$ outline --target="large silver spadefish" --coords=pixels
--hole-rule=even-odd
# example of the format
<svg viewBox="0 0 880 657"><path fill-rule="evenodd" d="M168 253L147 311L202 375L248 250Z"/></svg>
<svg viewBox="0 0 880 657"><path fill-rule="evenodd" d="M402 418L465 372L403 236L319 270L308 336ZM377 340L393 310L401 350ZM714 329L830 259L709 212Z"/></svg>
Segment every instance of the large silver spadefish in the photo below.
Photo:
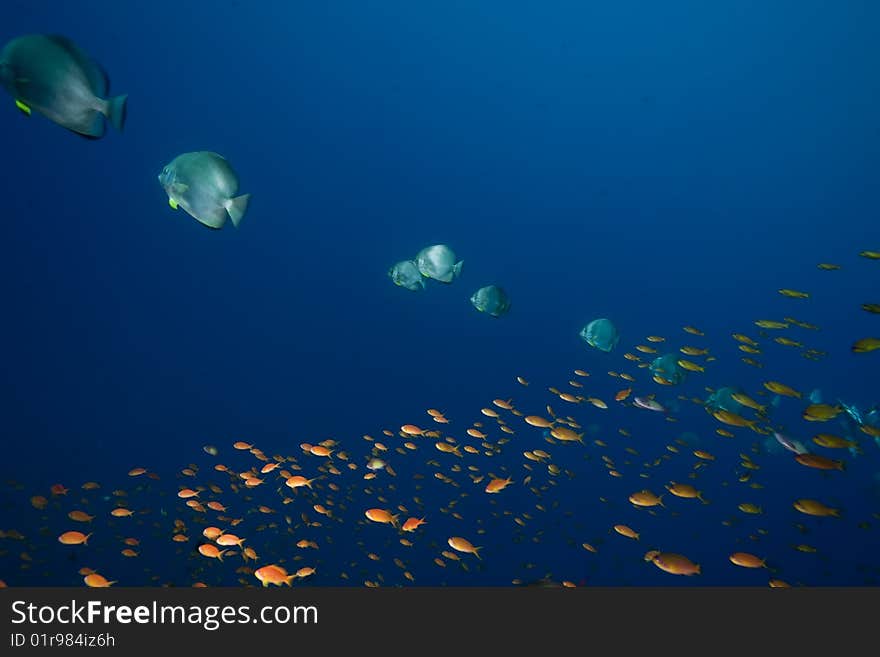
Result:
<svg viewBox="0 0 880 657"><path fill-rule="evenodd" d="M0 54L0 83L13 98L18 108L27 115L37 112L60 126L85 137L95 139L102 137L105 132L105 118L120 132L125 122L127 95L108 98L109 80L103 69L71 40L64 36L35 34L17 37L8 43Z"/></svg>
<svg viewBox="0 0 880 657"><path fill-rule="evenodd" d="M415 258L416 265L423 276L445 283L450 283L460 275L463 261L456 262L456 255L451 248L443 244L437 244L422 249Z"/></svg>
<svg viewBox="0 0 880 657"><path fill-rule="evenodd" d="M181 154L164 167L158 177L159 182L168 195L170 206L175 209L180 207L205 226L214 229L221 229L229 218L237 228L248 207L250 194L237 196L239 185L237 175L226 159L217 153L206 151L199 151Z"/></svg>
<svg viewBox="0 0 880 657"><path fill-rule="evenodd" d="M388 275L397 286L413 291L421 290L425 288L425 281L415 262L411 260L405 260L397 263L388 271Z"/></svg>
<svg viewBox="0 0 880 657"><path fill-rule="evenodd" d="M479 311L490 315L494 317L499 317L505 314L509 311L511 303L509 297L504 289L495 285L491 285L480 288L469 298L473 306Z"/></svg>
<svg viewBox="0 0 880 657"><path fill-rule="evenodd" d="M581 338L588 344L593 347L602 351L608 352L612 351L619 341L619 335L615 326L609 319L601 318L592 321L582 328L580 334Z"/></svg>

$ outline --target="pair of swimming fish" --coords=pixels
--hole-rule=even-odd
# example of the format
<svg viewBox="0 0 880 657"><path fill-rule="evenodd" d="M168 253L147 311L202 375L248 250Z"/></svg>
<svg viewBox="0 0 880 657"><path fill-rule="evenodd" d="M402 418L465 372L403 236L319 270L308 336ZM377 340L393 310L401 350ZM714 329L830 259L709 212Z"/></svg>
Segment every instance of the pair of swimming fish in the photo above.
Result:
<svg viewBox="0 0 880 657"><path fill-rule="evenodd" d="M13 96L17 108L27 116L37 112L57 124L88 139L99 139L104 136L108 120L117 131L122 131L127 116L127 94L108 97L109 79L103 68L73 41L61 35L32 34L18 37L9 42L0 53L0 84ZM238 195L238 177L226 159L214 152L201 151L181 154L164 167L158 177L173 209L180 207L205 226L216 229L222 228L228 218L236 228L247 210L250 194Z"/></svg>

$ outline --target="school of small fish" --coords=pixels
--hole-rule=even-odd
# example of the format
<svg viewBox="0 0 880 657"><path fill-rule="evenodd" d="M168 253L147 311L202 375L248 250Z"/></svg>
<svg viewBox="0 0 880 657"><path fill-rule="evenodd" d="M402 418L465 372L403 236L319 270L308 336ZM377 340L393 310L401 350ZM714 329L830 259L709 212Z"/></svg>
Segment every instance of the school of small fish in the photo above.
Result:
<svg viewBox="0 0 880 657"><path fill-rule="evenodd" d="M368 587L416 584L426 571L436 580L438 568L470 572L490 568L494 555L543 541L550 529L561 533L577 557L563 562L524 562L508 581L572 587L590 584L583 562L612 551L671 575L698 577L727 568L743 569L743 585L760 583L745 571L763 572L760 582L774 588L819 583L786 581L786 560L819 552L813 544L793 543L791 553L764 553L761 539L779 527L759 524L770 508L786 511L800 532L832 535L843 522L872 533L880 514L851 518L836 499L849 462L880 446L880 407L866 409L774 377L764 355L775 349L797 350L806 360L819 361L829 354L808 344L820 326L793 318L786 311L781 318L759 318L731 336L740 362L761 371L763 383L750 389L711 379L725 348L691 324L676 338L652 334L628 346L616 370L605 373L576 368L560 383L541 388L527 377L516 376L511 390L487 402L469 420L434 408L381 430L381 437L316 437L271 454L245 440L206 445L174 474L138 465L103 482L68 480L41 491L10 481L23 509L38 515L42 530L29 536L11 527L0 529L0 558L16 552L21 572L41 569L50 582L68 581L73 572L86 587L157 585L210 586L232 572L242 586L274 586L360 584ZM24 115L39 114L77 134L94 139L104 136L105 120L121 131L125 120L127 97L109 97L107 74L78 46L63 36L31 35L11 40L0 54L0 81ZM226 158L209 150L176 155L157 176L172 208L181 208L206 227L240 226L251 196L239 193L237 176ZM462 261L446 244L434 244L387 271L395 285L414 291L425 289L427 279L449 284L461 276ZM162 551L164 563L188 563L188 580L146 571L142 581L122 581L103 562L110 549L127 559L140 559L146 550ZM814 483L782 500L762 494L761 472L781 459L784 467L815 471ZM583 327L579 337L591 348L615 359L622 336L611 320L600 317ZM489 284L472 293L471 304L479 311L500 318L511 304L505 289ZM704 410L711 437L695 441L674 428L687 404ZM698 561L688 554L705 553L697 528L713 521L729 529L730 539L712 547L713 559ZM674 524L689 517L695 524L680 529L677 543L656 545L649 528L657 518ZM654 435L640 437L625 428L630 413L657 420ZM808 291L780 286L781 303L808 306L815 297ZM337 561L325 556L335 543L356 544L363 558ZM599 526L590 523L590 504L611 508L620 522ZM859 337L845 347L854 355L880 350L880 337ZM737 491L735 503L710 499L700 482L711 479L712 487ZM584 481L582 498L559 497L554 493L568 481ZM64 563L50 562L48 543L61 544L72 556ZM782 408L796 408L801 424L782 424L774 418ZM0 586L16 586L17 571L0 571ZM880 315L880 303L864 303L862 311ZM447 504L432 508L422 501L446 496ZM840 272L841 264L819 263L820 271ZM880 251L859 252L862 259L880 261ZM645 547L635 556L625 550L632 541ZM689 393L671 391L690 384Z"/></svg>

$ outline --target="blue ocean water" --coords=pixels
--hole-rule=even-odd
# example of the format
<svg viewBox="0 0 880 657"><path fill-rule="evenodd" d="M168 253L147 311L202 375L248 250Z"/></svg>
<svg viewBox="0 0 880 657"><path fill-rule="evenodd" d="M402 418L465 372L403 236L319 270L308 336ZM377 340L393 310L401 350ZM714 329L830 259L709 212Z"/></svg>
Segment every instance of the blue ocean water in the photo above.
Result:
<svg viewBox="0 0 880 657"><path fill-rule="evenodd" d="M0 338L7 347L0 377L3 418L0 579L9 585L79 585L88 566L122 585L260 584L242 566L316 567L297 585L507 585L546 578L588 585L765 585L772 576L794 585L873 585L879 576L880 447L841 416L823 425L800 419L810 391L866 409L880 401L876 353L853 354L853 341L880 334L877 317L859 307L878 302L879 264L859 252L879 249L875 177L880 163L875 2L8 2L2 41L29 33L64 33L103 64L115 93L129 94L124 133L109 133L95 142L2 103L4 220ZM156 177L181 152L212 149L228 158L252 201L239 229L211 230L170 207ZM724 426L690 400L735 385L769 405L765 381L784 381L805 398L781 398L766 425L846 463L846 471L818 471L766 446L769 436ZM461 276L448 285L429 280L425 291L394 287L386 272L425 246L446 243L464 261ZM623 355L639 345L708 347L706 371L664 387ZM247 491L234 474L263 464L233 442L294 458L307 477L321 477L309 494L283 488L275 472ZM200 530L209 523L243 536L259 555L256 566L229 554L222 563L202 558ZM523 414L572 416L586 433L583 443L546 443L541 432L492 401L507 400ZM180 487L219 486L235 527L185 506ZM664 508L634 509L627 497L683 480L702 489L710 504L664 495ZM459 458L397 434L409 422L479 448ZM620 344L611 354L589 348L577 334L592 318L607 317L620 329ZM364 510L402 506L428 522L412 535L365 520ZM510 292L513 307L503 318L488 318L469 304L476 289L496 283ZM700 577L672 577L643 559L649 549L683 553L702 566ZM59 545L60 532L85 528L66 517L77 508L95 515L88 546ZM397 474L363 480L372 445L365 433L389 448L383 457ZM841 518L807 517L791 508L797 498L814 498L842 510ZM821 431L859 440L860 455L815 446L810 438ZM299 447L335 439L337 475ZM743 363L732 332L760 342L762 368ZM459 560L441 556L451 535L466 537L482 549ZM781 333L755 327L755 320L792 317L820 328L790 326ZM729 563L731 552L746 551L767 559L767 568L745 569ZM631 406L632 397L652 394L671 411L665 416ZM565 402L547 387L607 401L608 409ZM483 492L490 475L510 476L515 483L493 496ZM119 556L123 537L141 541L136 559ZM108 515L124 490L133 518ZM504 434L480 409L495 409L515 434ZM172 543L174 520L184 521L188 543ZM493 450L464 433L475 421ZM696 470L693 448L717 458ZM780 287L809 291L809 299L785 298ZM426 409L442 409L450 424L434 424ZM551 457L541 464L522 455L543 448ZM616 523L638 530L638 541L612 530ZM32 509L30 496L49 497L48 508ZM613 394L631 385L633 396L619 404ZM737 505L754 502L763 514L744 514ZM297 549L296 540L316 540L319 549ZM840 271L818 270L817 262L839 263ZM139 466L159 477L128 477ZM332 509L330 519L313 511L314 503ZM782 334L805 347L776 344ZM814 360L802 356L811 347L825 354Z"/></svg>

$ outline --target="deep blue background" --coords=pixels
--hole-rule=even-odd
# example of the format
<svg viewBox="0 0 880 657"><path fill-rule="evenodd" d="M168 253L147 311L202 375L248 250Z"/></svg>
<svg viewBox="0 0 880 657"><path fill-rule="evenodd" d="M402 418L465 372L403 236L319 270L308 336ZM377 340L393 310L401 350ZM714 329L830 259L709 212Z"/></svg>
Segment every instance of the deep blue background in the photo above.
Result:
<svg viewBox="0 0 880 657"><path fill-rule="evenodd" d="M443 408L455 422L448 432L459 439L491 399L512 397L525 412L542 413L577 366L592 372L588 391L607 400L623 385L605 371L632 371L640 394L706 396L704 386L740 385L755 395L770 378L865 406L880 401L876 354L851 354L852 341L880 331L861 303L878 302L878 263L857 256L864 249L879 249L875 186L880 162L877 4L869 2L445 2L317 3L259 2L9 2L4 12L2 41L30 32L58 32L71 37L108 69L112 93L130 94L126 131L88 142L37 116L25 120L8 97L1 107L3 219L0 243L3 451L1 475L24 485L4 488L1 528L23 530L37 566L19 570L20 546L1 543L0 577L10 583L81 583L74 570L95 560L66 564L54 537L66 528L71 499L40 520L25 500L62 481L78 496L80 482L97 479L108 491L133 485L124 473L140 464L164 476L139 494L153 511L177 490L174 474L191 462L212 467L200 446L215 443L233 468L245 469L253 461L229 451L242 438L271 453L300 455L299 444L334 437L362 464L367 445L360 437L411 422L427 426L426 407ZM714 435L715 421L683 401L678 425L627 406L602 413L588 404L571 412L610 443L624 425L641 454L620 480L605 475L596 446L556 446L553 461L578 473L535 498L522 484L522 450L546 445L516 418L508 418L519 434L496 461L473 460L481 469L513 472L518 485L491 502L461 474L460 522L438 511L460 492L438 483L425 459L444 456L429 446L395 462L399 502L411 504L411 474L425 472L425 538L441 545L418 550L417 583L498 584L541 576L608 584L766 584L767 572L746 572L727 563L729 551L751 548L770 557L788 582L860 585L879 573L877 528L856 528L879 509L874 477L880 450L863 434L864 452L843 474L808 471L781 454L761 457L760 491L736 482L737 454L764 440L748 431L732 441ZM211 231L169 206L155 176L177 153L213 149L230 159L253 202L240 227ZM390 528L358 525L374 498L363 493L361 471L351 474L347 520L331 529L336 552L321 549L318 583L337 583L340 570L358 584L379 569L391 583L401 579L390 546L376 564L362 556L387 544L402 550ZM720 458L695 481L714 503L653 516L626 503L629 492L686 477L693 459L683 453L647 481L637 474L685 430ZM660 388L620 355L652 334L667 336L671 347L707 345L719 359L680 389ZM432 243L448 243L464 261L461 279L416 294L390 284L387 268ZM731 332L759 336L753 320L786 316L817 323L822 330L785 333L829 354L817 362L765 339L762 371L742 364ZM433 566L449 527L483 545L483 574ZM640 559L650 547L682 552L703 563L703 579L671 578ZM589 350L577 335L587 321L604 315L620 326L622 344L610 356ZM505 286L514 301L510 314L499 321L477 313L467 301L472 291L491 282ZM141 562L118 560L116 543L95 537L111 578L146 584ZM149 518L163 538L151 552L162 581L191 584L166 561L170 518ZM790 509L797 497L815 497L846 508L845 520L810 519ZM806 443L817 430L798 419L802 403L783 399L787 429ZM639 544L608 533L616 521L641 526ZM764 505L764 516L744 516L735 506L747 500ZM279 538L262 552L288 559L292 550ZM808 290L809 301L780 297L780 287ZM524 530L511 522L523 510L536 518ZM578 547L586 541L605 541L597 556ZM818 555L795 552L792 542L819 546ZM686 323L701 327L704 339L681 332ZM819 271L817 262L839 262L842 271ZM747 539L759 527L770 530L757 544ZM815 529L802 537L791 525L797 521ZM185 569L203 566L184 550ZM527 390L515 384L516 374L534 382Z"/></svg>

